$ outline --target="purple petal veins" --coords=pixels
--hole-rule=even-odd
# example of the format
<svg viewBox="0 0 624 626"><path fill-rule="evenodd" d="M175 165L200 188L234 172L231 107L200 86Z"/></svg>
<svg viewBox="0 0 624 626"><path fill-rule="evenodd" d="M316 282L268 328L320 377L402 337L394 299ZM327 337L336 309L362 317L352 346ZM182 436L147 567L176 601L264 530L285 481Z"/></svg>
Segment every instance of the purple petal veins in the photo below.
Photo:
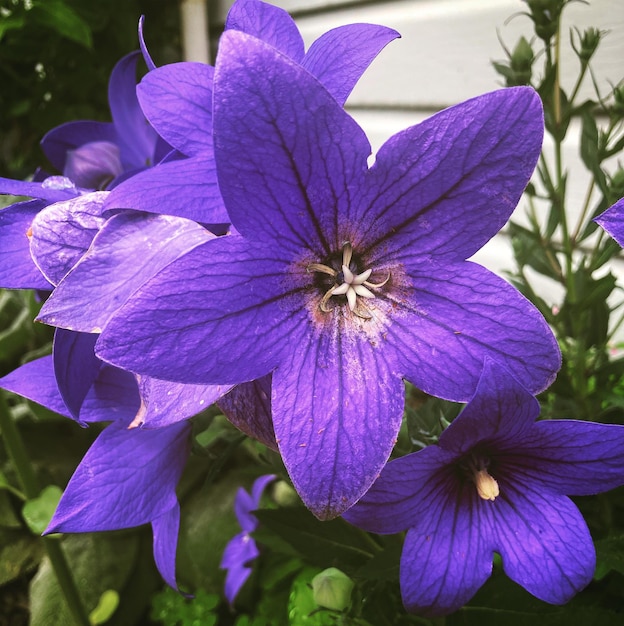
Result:
<svg viewBox="0 0 624 626"><path fill-rule="evenodd" d="M343 516L351 523L379 534L408 530L401 560L401 589L406 609L429 616L445 615L459 608L470 599L490 575L494 551L500 553L505 573L539 599L555 604L563 604L592 580L595 564L595 552L586 523L568 495L596 493L624 484L624 426L572 421L535 421L539 413L538 401L503 366L487 359L474 397L438 440L439 444L389 462L367 494Z"/></svg>

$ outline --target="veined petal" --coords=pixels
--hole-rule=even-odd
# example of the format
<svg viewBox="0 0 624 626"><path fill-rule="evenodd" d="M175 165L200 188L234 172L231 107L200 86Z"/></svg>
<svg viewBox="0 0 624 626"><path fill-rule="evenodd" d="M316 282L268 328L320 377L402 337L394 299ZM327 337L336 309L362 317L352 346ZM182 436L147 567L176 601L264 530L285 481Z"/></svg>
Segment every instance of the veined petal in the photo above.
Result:
<svg viewBox="0 0 624 626"><path fill-rule="evenodd" d="M301 64L320 81L334 97L339 104L343 105L357 82L370 64L383 48L392 40L401 36L398 32L388 27L365 23L360 24L349 24L335 28L321 35L310 47Z"/></svg>
<svg viewBox="0 0 624 626"><path fill-rule="evenodd" d="M56 532L87 532L128 528L151 522L177 505L175 489L189 453L190 423L184 422L155 430L139 429L128 430L126 423L114 422L100 434L83 459L70 480L45 534Z"/></svg>
<svg viewBox="0 0 624 626"><path fill-rule="evenodd" d="M546 388L553 380L561 362L559 349L551 330L537 309L516 290L502 279L475 263L467 262L427 268L406 268L414 289L406 299L396 300L397 309L387 330L386 340L396 353L401 373L415 385L430 394L456 401L466 401L473 395L482 370L484 359L488 357L506 367L517 380L531 392L536 393Z"/></svg>
<svg viewBox="0 0 624 626"><path fill-rule="evenodd" d="M189 157L212 151L212 87L214 67L196 62L180 62L159 67L151 71L142 79L137 88L137 94L142 110L155 130L173 147Z"/></svg>
<svg viewBox="0 0 624 626"><path fill-rule="evenodd" d="M17 203L0 210L0 287L7 289L31 289L50 290L52 286L41 273L31 256L28 234L33 219L48 203L44 200L33 200Z"/></svg>
<svg viewBox="0 0 624 626"><path fill-rule="evenodd" d="M222 36L215 75L215 155L220 188L233 224L242 235L298 253L306 247L320 258L341 247L354 224L351 219L352 195L363 182L370 146L363 132L313 76L273 48L243 33L230 30Z"/></svg>
<svg viewBox="0 0 624 626"><path fill-rule="evenodd" d="M200 157L192 158L161 164L137 174L126 180L112 190L106 202L106 208L132 208L138 210L176 216L207 224L226 223L230 220L223 203L216 178L216 166L211 152L207 151Z"/></svg>
<svg viewBox="0 0 624 626"><path fill-rule="evenodd" d="M157 134L147 122L138 101L136 91L137 85L136 64L141 55L138 50L125 56L115 65L109 81L108 94L109 104L113 121L117 134L121 155L121 159L125 169L131 169L153 165L150 161L154 151L157 139Z"/></svg>
<svg viewBox="0 0 624 626"><path fill-rule="evenodd" d="M402 553L400 569L401 593L405 607L409 611L432 617L444 615L460 608L469 600L491 575L495 547L492 525L492 502L479 501L475 488L469 485L458 491L438 492L429 500L421 500L421 511L414 519L413 527L408 531Z"/></svg>
<svg viewBox="0 0 624 626"><path fill-rule="evenodd" d="M232 29L246 33L264 41L295 61L299 62L303 60L304 54L304 42L293 19L284 9L259 0L237 0L229 11L225 24L226 30Z"/></svg>
<svg viewBox="0 0 624 626"><path fill-rule="evenodd" d="M605 211L593 220L598 223L598 224L622 246L624 247L624 197Z"/></svg>
<svg viewBox="0 0 624 626"><path fill-rule="evenodd" d="M85 397L80 409L79 420L85 423L104 421L115 421L129 424L136 415L140 407L140 400L138 387L135 377L131 373L103 363L93 384Z"/></svg>
<svg viewBox="0 0 624 626"><path fill-rule="evenodd" d="M603 492L624 485L624 426L568 420L545 420L536 423L530 432L517 443L515 449L507 450L504 455L505 464L513 468L514 475L521 475L543 484L555 492L568 495L590 495Z"/></svg>
<svg viewBox="0 0 624 626"><path fill-rule="evenodd" d="M381 534L390 534L404 531L420 522L422 512L423 502L437 502L442 498L441 494L457 491L458 483L453 471L446 468L458 457L454 453L432 445L416 453L407 455L391 461L384 467L376 481L363 497L350 509L342 515L351 524L370 532Z"/></svg>
<svg viewBox="0 0 624 626"><path fill-rule="evenodd" d="M39 199L45 200L49 203L54 203L69 200L78 196L78 191L68 179L56 175L55 177L49 177L42 182L37 182L19 181L0 177L0 193L18 196L28 196Z"/></svg>
<svg viewBox="0 0 624 626"><path fill-rule="evenodd" d="M356 203L354 219L362 224L372 260L378 256L388 261L410 257L414 264L432 260L454 262L468 258L487 242L508 220L531 176L540 153L543 134L543 116L540 100L535 91L525 86L492 92L451 107L392 137L382 146L370 171L368 192L363 187L363 198Z"/></svg>
<svg viewBox="0 0 624 626"><path fill-rule="evenodd" d="M113 123L82 120L65 123L49 131L42 139L40 145L45 155L58 171L64 171L68 151L75 149L87 143L96 142L108 142L117 145L118 138L116 129Z"/></svg>
<svg viewBox="0 0 624 626"><path fill-rule="evenodd" d="M256 380L237 385L228 393L216 402L230 422L245 434L259 441L273 450L277 450L272 420L270 396L271 396L271 375L267 375Z"/></svg>
<svg viewBox="0 0 624 626"><path fill-rule="evenodd" d="M94 237L105 221L101 215L105 198L108 192L93 192L62 202L57 202L40 211L33 220L31 227L32 235L30 246L31 253L37 265L46 278L55 286L60 281L88 249Z"/></svg>
<svg viewBox="0 0 624 626"><path fill-rule="evenodd" d="M504 480L500 479L501 494L493 504L493 531L496 536L496 549L501 555L505 573L537 598L553 604L563 604L591 581L595 567L595 550L586 524L574 503L566 497L540 487L527 480Z"/></svg>
<svg viewBox="0 0 624 626"><path fill-rule="evenodd" d="M299 336L293 344L297 346L280 364L273 374L272 407L275 436L286 467L295 487L306 505L319 519L329 519L342 513L355 503L369 488L385 464L395 443L402 417L404 401L404 387L401 380L384 359L384 354L364 339L328 331L315 336L311 333Z"/></svg>
<svg viewBox="0 0 624 626"><path fill-rule="evenodd" d="M177 545L180 522L180 508L177 500L173 507L156 518L151 522L153 533L153 552L155 561L159 572L167 584L177 590L176 573L176 563Z"/></svg>
<svg viewBox="0 0 624 626"><path fill-rule="evenodd" d="M39 404L50 410L70 418L71 413L67 408L59 391L55 375L52 355L48 355L27 363L16 369L0 379L0 388L22 396Z"/></svg>
<svg viewBox="0 0 624 626"><path fill-rule="evenodd" d="M444 430L439 439L439 445L460 455L466 453L479 442L485 440L496 444L497 448L504 446L508 442L515 446L520 438L530 435L535 426L535 421L539 415L540 409L539 403L531 393L515 380L506 368L486 357L481 375L474 396L448 428Z"/></svg>
<svg viewBox="0 0 624 626"><path fill-rule="evenodd" d="M58 328L55 333L53 353L54 361L54 369L59 391L66 405L74 418L78 419L83 401L94 382L103 363L95 356L94 347L97 337L86 333L78 333Z"/></svg>
<svg viewBox="0 0 624 626"><path fill-rule="evenodd" d="M99 332L119 307L143 284L161 269L192 248L213 238L212 234L201 226L189 220L168 216L126 212L115 215L106 222L94 238L91 247L64 278L42 308L38 320L56 326L84 332Z"/></svg>
<svg viewBox="0 0 624 626"><path fill-rule="evenodd" d="M279 362L281 353L289 347L289 335L300 325L307 322L307 311L299 309L300 302L291 295L298 288L288 283L286 269L290 263L282 257L282 251L248 243L239 236L232 235L217 238L200 245L172 262L136 291L111 319L100 336L96 349L101 358L126 369L165 380L197 384L232 384L253 380L270 372Z"/></svg>
<svg viewBox="0 0 624 626"><path fill-rule="evenodd" d="M158 428L187 419L206 409L230 390L231 386L211 385L195 385L169 382L149 377L139 377L139 389L142 401L141 407L135 418L133 425L151 428Z"/></svg>

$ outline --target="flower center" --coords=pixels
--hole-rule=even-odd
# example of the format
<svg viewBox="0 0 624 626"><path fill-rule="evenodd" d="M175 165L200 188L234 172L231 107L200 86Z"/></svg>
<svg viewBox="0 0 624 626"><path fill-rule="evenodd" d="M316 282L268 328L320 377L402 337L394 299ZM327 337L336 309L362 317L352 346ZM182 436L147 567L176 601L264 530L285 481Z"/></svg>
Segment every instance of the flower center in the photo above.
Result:
<svg viewBox="0 0 624 626"><path fill-rule="evenodd" d="M474 483L479 497L485 500L493 501L498 497L500 492L498 483L494 477L488 472L489 460L483 457L471 456L467 463L467 468L469 477Z"/></svg>
<svg viewBox="0 0 624 626"><path fill-rule="evenodd" d="M372 299L376 297L372 290L378 289L384 286L390 279L390 274L380 283L374 283L368 280L373 272L372 268L362 269L359 263L354 262L352 245L348 242L344 242L341 257L330 259L325 263L312 263L307 266L307 271L316 273L321 275L316 283L323 288L324 294L319 305L320 310L328 314L331 310L327 305L332 297L344 297L351 312L368 320L371 316L361 307L362 299Z"/></svg>

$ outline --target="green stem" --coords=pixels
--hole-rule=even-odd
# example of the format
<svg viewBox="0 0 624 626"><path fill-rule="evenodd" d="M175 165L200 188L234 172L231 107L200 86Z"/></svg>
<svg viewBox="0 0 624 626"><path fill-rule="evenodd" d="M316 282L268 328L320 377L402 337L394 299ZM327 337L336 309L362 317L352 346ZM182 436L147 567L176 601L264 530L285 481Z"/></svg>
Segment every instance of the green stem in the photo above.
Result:
<svg viewBox="0 0 624 626"><path fill-rule="evenodd" d="M20 434L8 409L3 393L0 391L0 430L7 453L14 467L26 498L30 500L37 498L41 491L39 483ZM43 543L62 592L75 622L79 626L90 626L90 621L84 607L58 539L47 537L41 537Z"/></svg>

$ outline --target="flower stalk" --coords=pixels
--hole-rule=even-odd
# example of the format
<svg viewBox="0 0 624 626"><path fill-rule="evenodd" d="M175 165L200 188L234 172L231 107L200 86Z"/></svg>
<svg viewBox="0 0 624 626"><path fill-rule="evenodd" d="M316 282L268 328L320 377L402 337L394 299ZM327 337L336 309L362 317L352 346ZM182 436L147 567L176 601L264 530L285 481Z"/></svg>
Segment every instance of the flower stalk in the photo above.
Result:
<svg viewBox="0 0 624 626"><path fill-rule="evenodd" d="M40 494L41 489L33 467L19 432L11 416L3 393L0 392L0 430L6 451L14 467L25 496L27 500L32 500ZM90 626L91 623L84 607L68 564L63 553L58 539L42 537L42 541L63 595L76 625L81 626Z"/></svg>

